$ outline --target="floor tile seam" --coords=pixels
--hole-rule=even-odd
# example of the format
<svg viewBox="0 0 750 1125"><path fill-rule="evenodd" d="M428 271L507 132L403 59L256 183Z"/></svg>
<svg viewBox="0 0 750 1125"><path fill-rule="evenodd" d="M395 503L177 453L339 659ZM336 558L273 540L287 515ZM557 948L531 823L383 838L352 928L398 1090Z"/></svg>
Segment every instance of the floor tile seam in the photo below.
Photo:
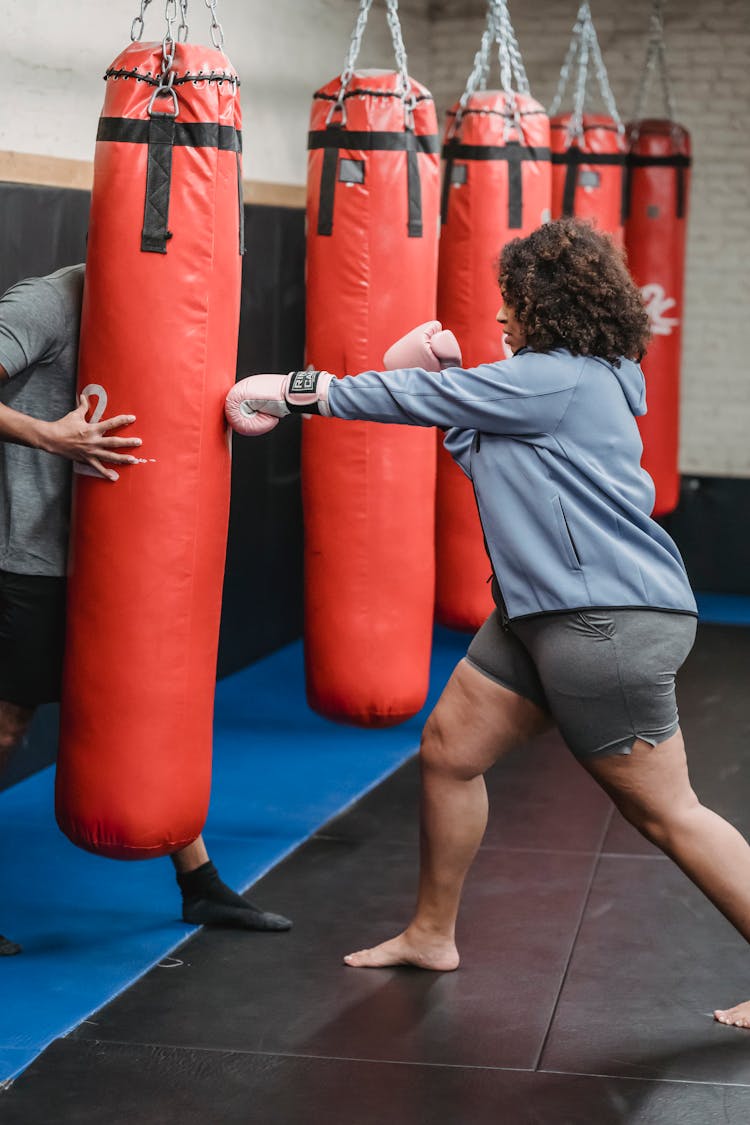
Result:
<svg viewBox="0 0 750 1125"><path fill-rule="evenodd" d="M653 1076L622 1074L612 1074L604 1072L585 1072L546 1068L542 1067L537 1069L536 1073L557 1076L597 1078L648 1083L654 1083L683 1086L687 1085L696 1086L706 1086L714 1088L750 1089L750 1083L728 1082L717 1080L704 1080L684 1078L668 1078Z"/></svg>
<svg viewBox="0 0 750 1125"><path fill-rule="evenodd" d="M143 1042L128 1040L92 1038L78 1035L74 1037L64 1037L68 1043L91 1046L159 1049L180 1052L203 1053L210 1055L234 1055L242 1057L301 1059L313 1061L362 1063L387 1066L399 1066L420 1067L433 1069L501 1072L506 1073L531 1074L536 1073L532 1067L506 1067L483 1064L472 1064L433 1062L424 1060L377 1058L334 1054L330 1055L288 1051L259 1050L238 1048L202 1046L161 1042Z"/></svg>
<svg viewBox="0 0 750 1125"><path fill-rule="evenodd" d="M656 860L665 861L667 857L663 855L653 855L638 853L600 851L598 845L588 849L548 848L523 847L499 844L481 844L479 852L508 852L516 854L532 854L566 856L601 856L609 858ZM316 833L309 839L354 846L366 843L377 843L381 846L391 848L416 848L419 840L378 840L376 836L364 841L320 833Z"/></svg>
<svg viewBox="0 0 750 1125"><path fill-rule="evenodd" d="M590 899L596 876L602 861L601 849L608 833L614 812L613 805L609 811L609 815L605 818L600 837L598 850L590 869L588 884L584 893L578 917L570 943L546 1030L545 1030L535 1063L534 1070L539 1070L568 976L572 960Z"/></svg>

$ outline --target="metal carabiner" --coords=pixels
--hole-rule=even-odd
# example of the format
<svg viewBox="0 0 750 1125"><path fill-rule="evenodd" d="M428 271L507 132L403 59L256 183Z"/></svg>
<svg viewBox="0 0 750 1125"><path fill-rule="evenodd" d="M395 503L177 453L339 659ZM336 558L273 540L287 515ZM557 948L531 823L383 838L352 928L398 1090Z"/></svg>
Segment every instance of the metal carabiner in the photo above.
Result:
<svg viewBox="0 0 750 1125"><path fill-rule="evenodd" d="M171 80L169 84L161 85L155 88L147 107L147 112L149 117L153 116L156 99L160 97L171 96L172 102L173 112L158 111L161 116L177 117L179 112L179 105L176 90L175 92ZM173 80L175 72L170 72Z"/></svg>

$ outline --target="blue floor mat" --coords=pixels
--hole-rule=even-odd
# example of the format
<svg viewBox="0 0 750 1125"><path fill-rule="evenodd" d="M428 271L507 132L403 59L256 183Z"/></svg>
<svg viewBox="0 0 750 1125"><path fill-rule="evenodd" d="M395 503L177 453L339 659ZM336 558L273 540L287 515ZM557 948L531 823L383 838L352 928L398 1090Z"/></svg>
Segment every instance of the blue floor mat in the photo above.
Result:
<svg viewBox="0 0 750 1125"><path fill-rule="evenodd" d="M25 946L21 956L0 959L0 1084L22 1071L52 1040L67 1033L157 963L192 932L179 920L180 900L170 860L124 863L98 858L73 847L55 826L53 811L54 773L48 768L0 794L0 931ZM469 641L464 635L438 629L433 652L430 693L425 710L407 723L384 730L364 730L331 723L311 713L304 700L302 643L294 644L217 684L214 731L214 773L211 805L205 832L209 852L227 883L243 890L308 837L321 824L370 789L417 749L421 724Z"/></svg>
<svg viewBox="0 0 750 1125"><path fill-rule="evenodd" d="M745 626L750 625L750 597L741 595L706 593L696 593L696 599L698 606L700 621L707 624L735 625Z"/></svg>

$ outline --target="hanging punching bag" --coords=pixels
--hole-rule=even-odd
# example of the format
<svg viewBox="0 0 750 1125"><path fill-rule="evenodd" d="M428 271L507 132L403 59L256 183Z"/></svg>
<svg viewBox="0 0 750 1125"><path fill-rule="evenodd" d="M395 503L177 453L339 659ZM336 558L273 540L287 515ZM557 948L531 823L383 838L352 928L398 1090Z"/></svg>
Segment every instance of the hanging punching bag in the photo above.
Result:
<svg viewBox="0 0 750 1125"><path fill-rule="evenodd" d="M575 216L591 221L599 230L610 233L619 245L623 240L623 208L626 147L617 124L610 116L583 114L580 134L570 137L571 114L554 116L550 122L552 158L552 218Z"/></svg>
<svg viewBox="0 0 750 1125"><path fill-rule="evenodd" d="M550 217L550 156L549 123L544 108L527 93L477 90L449 111L443 155L445 159L442 204L442 226L439 262L438 319L456 334L462 348L464 368L504 358L502 334L495 318L502 298L497 283L497 260L504 244L514 237L524 237ZM494 607L488 580L490 569L471 483L439 442L436 505L436 618L443 624L457 629L476 630Z"/></svg>
<svg viewBox="0 0 750 1125"><path fill-rule="evenodd" d="M163 45L134 43L111 64L97 140L81 330L79 389L98 401L98 414L135 413L145 463L123 469L116 484L78 473L75 477L67 639L56 799L57 822L75 844L114 858L146 858L179 850L201 834L209 799L214 684L229 499L230 459L222 402L235 377L239 309L242 226L240 115L236 74L221 50L183 43L172 44L172 66L162 67Z"/></svg>
<svg viewBox="0 0 750 1125"><path fill-rule="evenodd" d="M652 336L642 365L646 381L647 413L638 420L644 447L642 463L654 481L656 492L654 515L661 516L675 509L679 499L680 483L678 463L679 427L679 399L687 214L691 157L689 136L686 130L671 120L648 119L629 124L628 181L625 236L629 268L641 291L648 312Z"/></svg>
<svg viewBox="0 0 750 1125"><path fill-rule="evenodd" d="M302 459L305 538L305 659L308 699L313 709L333 719L371 726L394 724L417 712L425 701L428 685L434 594L434 531L435 439L434 430L312 417L303 421ZM307 362L340 376L383 367L383 353L400 335L435 315L439 205L439 154L434 105L429 92L402 72L350 70L346 83L337 77L314 94L309 139L307 206Z"/></svg>
<svg viewBox="0 0 750 1125"><path fill-rule="evenodd" d="M608 79L588 1L584 0L579 9L565 60L562 66L557 90L550 108L552 163L552 219L574 216L590 221L599 229L610 234L620 246L623 241L623 202L626 149L623 127ZM593 64L601 97L607 110L606 114L585 113L590 81L589 69ZM576 75L572 114L559 114L569 78L575 66Z"/></svg>

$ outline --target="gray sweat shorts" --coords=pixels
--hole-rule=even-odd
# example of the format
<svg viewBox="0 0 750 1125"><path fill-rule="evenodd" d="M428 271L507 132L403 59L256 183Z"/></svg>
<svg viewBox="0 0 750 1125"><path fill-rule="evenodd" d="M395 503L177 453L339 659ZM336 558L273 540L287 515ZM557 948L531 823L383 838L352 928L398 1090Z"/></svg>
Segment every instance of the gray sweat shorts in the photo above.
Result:
<svg viewBox="0 0 750 1125"><path fill-rule="evenodd" d="M579 758L629 753L636 738L655 745L674 735L679 724L675 693L675 675L693 646L697 621L691 614L635 609L588 609L560 614L548 614L512 621L504 630L498 611L493 612L471 641L466 660L493 681L534 702L551 716L572 752Z"/></svg>

